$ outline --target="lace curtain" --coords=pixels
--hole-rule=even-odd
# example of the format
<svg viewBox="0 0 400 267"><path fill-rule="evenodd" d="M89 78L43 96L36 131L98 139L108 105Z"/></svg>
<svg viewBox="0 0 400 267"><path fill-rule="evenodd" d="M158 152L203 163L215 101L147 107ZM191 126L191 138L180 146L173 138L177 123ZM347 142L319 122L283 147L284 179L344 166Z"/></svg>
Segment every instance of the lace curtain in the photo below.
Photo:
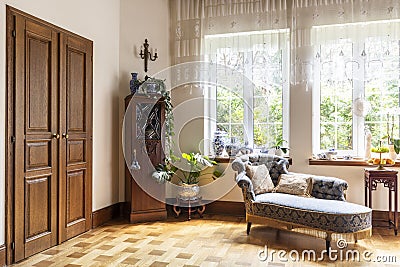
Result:
<svg viewBox="0 0 400 267"><path fill-rule="evenodd" d="M171 37L173 41L173 51L172 60L173 64L201 60L205 50L204 43L204 36L209 35L255 31L287 28L287 10L286 0L182 0L170 0L171 28L173 29ZM268 40L268 43L274 42L274 40Z"/></svg>
<svg viewBox="0 0 400 267"><path fill-rule="evenodd" d="M319 45L336 40L340 43L340 40L348 39L355 42L364 40L369 37L383 37L387 42L400 39L400 23L393 23L389 26L386 24L376 22L389 20L394 21L400 18L400 1L394 0L294 0L292 6L292 23L291 27L292 37L291 50L292 48L292 55L291 77L292 83L304 83L307 90L312 81L315 59L319 60L319 55L316 49ZM350 61L358 64L357 59L351 58ZM329 25L335 25L335 27L325 27Z"/></svg>
<svg viewBox="0 0 400 267"><path fill-rule="evenodd" d="M337 40L349 38L353 40L361 39L370 36L384 36L388 40L400 39L400 23L393 24L389 27L381 23L364 24L362 29L349 25L345 26L342 24L388 20L395 20L400 18L400 1L396 0L170 0L171 29L171 40L173 40L172 57L172 64L202 60L204 54L210 53L216 48L227 44L238 49L246 47L251 40L246 40L230 38L223 40L227 43L215 43L209 47L204 47L204 37L208 35L291 28L291 83L304 83L307 88L312 82L315 55L314 51L316 46L333 39ZM264 43L273 47L278 46L282 40L278 38L264 39ZM322 27L326 25L339 25L343 26L331 27Z"/></svg>

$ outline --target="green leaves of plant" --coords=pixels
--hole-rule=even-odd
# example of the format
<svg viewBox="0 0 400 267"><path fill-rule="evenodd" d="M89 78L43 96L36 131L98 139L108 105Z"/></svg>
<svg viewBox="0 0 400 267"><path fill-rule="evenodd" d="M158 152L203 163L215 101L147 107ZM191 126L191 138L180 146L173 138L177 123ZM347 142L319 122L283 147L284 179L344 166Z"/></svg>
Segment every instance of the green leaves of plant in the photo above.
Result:
<svg viewBox="0 0 400 267"><path fill-rule="evenodd" d="M400 139L393 139L394 149L397 155L398 154L400 153Z"/></svg>

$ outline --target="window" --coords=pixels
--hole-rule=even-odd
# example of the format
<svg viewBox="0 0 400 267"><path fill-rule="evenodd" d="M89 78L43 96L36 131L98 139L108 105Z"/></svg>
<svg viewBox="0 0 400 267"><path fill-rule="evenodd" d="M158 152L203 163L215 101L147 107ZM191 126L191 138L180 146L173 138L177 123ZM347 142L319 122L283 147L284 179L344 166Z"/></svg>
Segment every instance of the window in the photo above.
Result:
<svg viewBox="0 0 400 267"><path fill-rule="evenodd" d="M398 120L400 115L395 113L395 108L399 107L400 45L399 40L393 40L387 35L381 35L377 34L355 40L351 37L334 39L335 31L340 30L354 33L384 26L388 28L400 22L384 22L357 23L342 25L313 27L313 34L321 33L321 27L327 38L317 46L315 61L313 103L313 111L314 115L313 124L313 153L333 149L337 149L339 153L363 156L365 151L364 140L365 130L368 129L373 136L372 145L377 146L380 139L388 134L393 137L399 138Z"/></svg>
<svg viewBox="0 0 400 267"><path fill-rule="evenodd" d="M229 137L236 137L241 144L247 143L254 148L271 147L280 137L288 141L289 121L289 30L268 31L215 35L205 36L205 47L209 50L206 54L206 60L216 63L216 85L210 94L210 98L216 109L211 114L215 113L214 127L227 132Z"/></svg>

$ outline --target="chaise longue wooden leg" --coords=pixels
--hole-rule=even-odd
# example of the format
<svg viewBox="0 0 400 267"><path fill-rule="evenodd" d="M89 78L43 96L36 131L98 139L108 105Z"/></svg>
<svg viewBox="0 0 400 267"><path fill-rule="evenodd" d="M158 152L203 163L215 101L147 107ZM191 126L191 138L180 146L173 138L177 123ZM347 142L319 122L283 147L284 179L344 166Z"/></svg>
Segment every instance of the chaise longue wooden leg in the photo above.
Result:
<svg viewBox="0 0 400 267"><path fill-rule="evenodd" d="M326 242L326 250L329 254L331 247L331 243L330 245L331 239L331 234L329 233L327 233Z"/></svg>
<svg viewBox="0 0 400 267"><path fill-rule="evenodd" d="M253 224L251 222L247 222L247 235L249 235L251 226Z"/></svg>
<svg viewBox="0 0 400 267"><path fill-rule="evenodd" d="M330 242L329 240L326 240L326 251L329 252L331 247Z"/></svg>

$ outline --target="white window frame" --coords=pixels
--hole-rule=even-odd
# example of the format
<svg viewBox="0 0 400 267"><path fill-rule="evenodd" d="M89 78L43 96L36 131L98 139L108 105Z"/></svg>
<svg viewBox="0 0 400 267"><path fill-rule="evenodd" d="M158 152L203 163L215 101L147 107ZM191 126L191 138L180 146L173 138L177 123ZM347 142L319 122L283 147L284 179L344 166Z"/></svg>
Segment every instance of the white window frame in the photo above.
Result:
<svg viewBox="0 0 400 267"><path fill-rule="evenodd" d="M312 119L312 141L313 153L316 154L322 152L320 134L321 136L320 127L320 96L321 90L320 85L321 61L316 60L314 66L314 83L312 97L312 108L313 106ZM364 133L364 119L353 114L352 117L352 144L353 150L336 150L339 155L347 155L358 156L363 154L365 146L364 138L356 138ZM354 74L353 78L352 103L358 98L363 98L364 94L364 77L365 73L364 69L364 65L360 64L358 69L352 73ZM352 42L353 54L353 59L358 62L362 62L361 55L364 42L356 43ZM314 54L320 53L321 55L320 46L315 48Z"/></svg>
<svg viewBox="0 0 400 267"><path fill-rule="evenodd" d="M323 152L320 146L320 89L321 91L320 84L321 62L318 60L314 60L314 70L313 77L314 79L312 99L312 152L315 154ZM365 140L364 135L365 121L364 117L360 117L353 114L352 117L352 130L353 150L337 150L339 156L350 155L352 156L363 157L365 153ZM352 106L356 99L364 98L365 94L365 64L360 64L358 69L353 72L353 81L352 102ZM361 55L365 47L366 39L352 41L353 55L353 60L360 62L365 62ZM320 50L320 46L315 46L314 55L318 52L321 54ZM386 22L398 22L398 20L388 21ZM329 25L327 26L316 26L319 27L330 27ZM341 25L331 25L331 27L339 26ZM349 23L357 25L361 23ZM369 22L373 24L377 22Z"/></svg>
<svg viewBox="0 0 400 267"><path fill-rule="evenodd" d="M282 134L282 138L289 143L290 119L290 81L289 77L290 73L290 46L289 29L281 29L279 30L271 30L243 33L237 33L238 35L259 33L264 34L270 32L279 32L283 34L288 34L288 41L283 49L281 49L282 57ZM212 143L214 132L216 131L217 117L216 115L217 111L217 95L216 80L214 82L204 86L205 89L204 94L204 112L205 116L204 123L204 152L208 154L212 154ZM254 95L253 90L243 90L243 98L245 103L244 110L244 118L243 122L244 126L244 141L247 142L249 147L254 147L254 122L252 109L254 105ZM245 83L251 83L242 85L245 88L254 88L254 84L251 82L252 74L252 62L245 65L244 74L248 79L245 79ZM209 61L206 55L205 60ZM219 35L213 35L214 38ZM204 39L208 39L206 35ZM226 35L225 33L220 36Z"/></svg>

